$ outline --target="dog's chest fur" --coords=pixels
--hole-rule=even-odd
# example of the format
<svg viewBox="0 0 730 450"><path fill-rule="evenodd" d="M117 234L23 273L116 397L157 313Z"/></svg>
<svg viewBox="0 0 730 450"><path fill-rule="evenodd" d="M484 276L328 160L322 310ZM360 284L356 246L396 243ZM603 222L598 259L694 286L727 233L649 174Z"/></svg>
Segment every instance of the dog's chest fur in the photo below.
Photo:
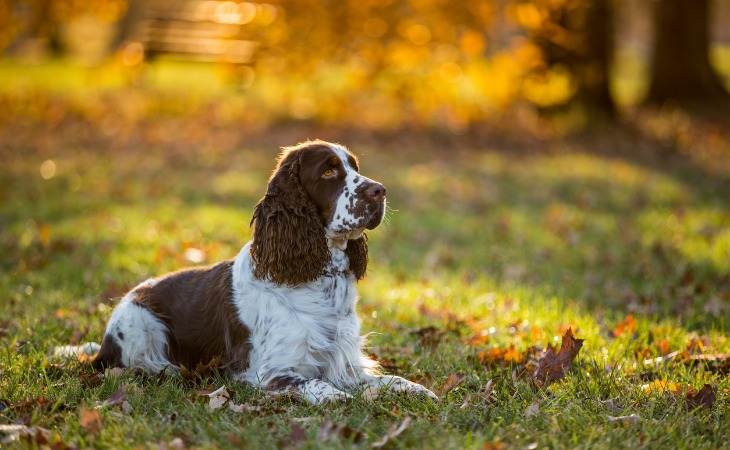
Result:
<svg viewBox="0 0 730 450"><path fill-rule="evenodd" d="M347 271L348 261L344 251L331 247L332 259L323 276L308 284L287 288L254 278L248 248L244 247L234 262L233 273L233 299L241 320L251 332L250 367L241 377L255 384L261 384L275 372L288 365L291 373L311 377L323 377L337 384L352 378L352 365L359 365L361 342L359 320L354 312L357 299L354 276Z"/></svg>

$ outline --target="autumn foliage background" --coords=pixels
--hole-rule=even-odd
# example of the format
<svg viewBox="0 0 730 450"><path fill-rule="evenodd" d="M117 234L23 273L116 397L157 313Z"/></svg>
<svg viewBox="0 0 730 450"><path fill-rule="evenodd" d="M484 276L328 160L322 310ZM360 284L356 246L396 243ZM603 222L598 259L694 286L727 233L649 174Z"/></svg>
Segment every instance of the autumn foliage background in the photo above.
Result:
<svg viewBox="0 0 730 450"><path fill-rule="evenodd" d="M36 445L112 447L365 446L475 448L721 448L730 422L728 319L730 315L730 109L728 101L730 5L724 0L642 2L637 0L341 1L204 2L52 0L0 1L0 441ZM112 307L125 291L143 279L188 265L211 263L234 256L250 237L249 221L280 148L311 137L341 142L360 156L364 172L388 186L388 222L370 235L371 260L367 279L360 283L360 313L375 356L387 371L427 384L443 397L440 403L363 392L356 402L314 408L290 398L269 398L215 370L215 363L189 369L182 378L152 378L130 373L92 373L84 354L70 360L51 357L55 347L99 340ZM197 30L216 30L216 44L184 39L187 55L151 51L138 27L156 13L173 29L184 12ZM211 58L209 52L233 42L233 49Z"/></svg>

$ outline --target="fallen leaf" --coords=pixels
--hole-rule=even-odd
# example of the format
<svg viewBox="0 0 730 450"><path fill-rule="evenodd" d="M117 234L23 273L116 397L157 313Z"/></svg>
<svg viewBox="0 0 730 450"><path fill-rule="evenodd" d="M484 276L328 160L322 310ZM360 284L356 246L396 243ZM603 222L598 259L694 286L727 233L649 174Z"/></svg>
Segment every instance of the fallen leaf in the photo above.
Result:
<svg viewBox="0 0 730 450"><path fill-rule="evenodd" d="M30 398L20 401L13 405L8 407L15 419L15 423L27 425L37 417L51 413L56 413L66 409L66 405L60 402L50 400L43 397L36 398Z"/></svg>
<svg viewBox="0 0 730 450"><path fill-rule="evenodd" d="M351 440L355 444L367 436L364 433L360 431L341 424L339 425L334 424L328 417L320 428L317 441L321 444L330 439L341 437L347 440Z"/></svg>
<svg viewBox="0 0 730 450"><path fill-rule="evenodd" d="M388 442L396 438L406 430L410 427L410 423L411 421L410 417L406 417L402 423L396 429L395 425L390 428L388 432L384 435L382 439L372 444L372 448L381 448L385 446Z"/></svg>
<svg viewBox="0 0 730 450"><path fill-rule="evenodd" d="M631 335L636 331L637 327L636 322L632 314L629 314L623 322L618 323L616 327L612 332L614 337L620 337L626 335Z"/></svg>
<svg viewBox="0 0 730 450"><path fill-rule="evenodd" d="M468 345L476 347L481 346L488 344L489 340L489 334L488 330L482 330L474 333L465 340Z"/></svg>
<svg viewBox="0 0 730 450"><path fill-rule="evenodd" d="M490 442L485 442L482 448L484 450L503 450L507 447L506 446L503 442L499 441L494 441Z"/></svg>
<svg viewBox="0 0 730 450"><path fill-rule="evenodd" d="M502 356L504 361L509 362L515 363L519 364L523 359L523 357L514 345L510 345L505 351Z"/></svg>
<svg viewBox="0 0 730 450"><path fill-rule="evenodd" d="M180 374L183 378L187 380L196 382L205 378L212 374L216 370L218 369L220 362L220 357L215 356L206 364L198 363L194 371L192 371L182 364L179 365L180 370Z"/></svg>
<svg viewBox="0 0 730 450"><path fill-rule="evenodd" d="M249 413L254 412L259 412L264 409L260 406L252 406L246 403L242 404L237 404L230 400L228 403L229 410L239 413L243 413L245 412Z"/></svg>
<svg viewBox="0 0 730 450"><path fill-rule="evenodd" d="M541 413L540 408L540 404L539 399L534 399L533 401L524 412L525 417L532 417L540 414Z"/></svg>
<svg viewBox="0 0 730 450"><path fill-rule="evenodd" d="M644 365L649 366L654 366L664 364L672 361L676 357L681 353L679 351L675 351L667 354L661 357L654 358L650 359L646 359L643 361Z"/></svg>
<svg viewBox="0 0 730 450"><path fill-rule="evenodd" d="M662 356L667 356L670 352L670 343L668 339L661 339L656 342L656 346L659 352Z"/></svg>
<svg viewBox="0 0 730 450"><path fill-rule="evenodd" d="M572 329L569 328L563 336L561 347L557 354L552 349L548 349L544 356L538 362L538 366L534 374L534 378L539 386L547 386L553 381L560 380L565 377L565 371L570 368L573 360L575 359L583 345L583 339L575 339L572 333Z"/></svg>
<svg viewBox="0 0 730 450"><path fill-rule="evenodd" d="M436 327L431 325L426 327L411 331L410 334L414 334L419 336L419 341L421 346L433 349L435 349L443 339L445 332L441 330Z"/></svg>
<svg viewBox="0 0 730 450"><path fill-rule="evenodd" d="M208 397L209 397L209 401L208 405L210 410L214 411L223 407L225 403L229 401L231 396L230 392L227 390L226 386L223 386L218 389L208 394L203 394Z"/></svg>
<svg viewBox="0 0 730 450"><path fill-rule="evenodd" d="M704 354L711 345L709 338L705 336L700 337L693 337L688 344L684 350L683 354L687 356L692 355Z"/></svg>
<svg viewBox="0 0 730 450"><path fill-rule="evenodd" d="M18 441L22 438L29 439L30 443L39 446L47 444L49 442L51 435L51 431L37 426L30 427L25 425L15 424L0 424L0 444L5 445L11 444Z"/></svg>
<svg viewBox="0 0 730 450"><path fill-rule="evenodd" d="M636 414L630 414L632 415L620 416L616 417L612 416L606 416L609 422L623 423L632 424L637 424L643 421L641 417Z"/></svg>
<svg viewBox="0 0 730 450"><path fill-rule="evenodd" d="M705 384L698 392L689 392L686 397L686 406L690 409L695 409L701 406L708 409L712 407L716 400L716 388L709 384Z"/></svg>
<svg viewBox="0 0 730 450"><path fill-rule="evenodd" d="M467 392L464 401L460 407L460 409L464 409L468 408L471 404L471 397L470 393Z"/></svg>
<svg viewBox="0 0 730 450"><path fill-rule="evenodd" d="M289 441L290 445L297 447L303 445L307 439L305 429L295 423L292 423L290 426L291 431L289 437Z"/></svg>
<svg viewBox="0 0 730 450"><path fill-rule="evenodd" d="M465 379L465 375L459 372L450 375L441 387L434 392L440 399L446 394L462 383Z"/></svg>
<svg viewBox="0 0 730 450"><path fill-rule="evenodd" d="M667 392L674 393L682 391L682 387L677 383L666 380L655 380L650 383L642 385L642 390L646 393L658 393Z"/></svg>
<svg viewBox="0 0 730 450"><path fill-rule="evenodd" d="M433 386L434 382L434 378L427 372L423 374L420 374L410 379L413 382L429 388Z"/></svg>
<svg viewBox="0 0 730 450"><path fill-rule="evenodd" d="M105 376L102 372L96 372L91 374L79 373L79 379L84 386L92 388L98 386L102 384Z"/></svg>
<svg viewBox="0 0 730 450"><path fill-rule="evenodd" d="M80 413L79 411L80 424L83 430L91 434L97 434L101 431L102 425L102 420L99 411L95 409L89 410L85 408L81 408Z"/></svg>
<svg viewBox="0 0 730 450"><path fill-rule="evenodd" d="M496 397L493 395L494 387L494 382L490 379L480 390L477 395L487 402L494 405L497 401Z"/></svg>

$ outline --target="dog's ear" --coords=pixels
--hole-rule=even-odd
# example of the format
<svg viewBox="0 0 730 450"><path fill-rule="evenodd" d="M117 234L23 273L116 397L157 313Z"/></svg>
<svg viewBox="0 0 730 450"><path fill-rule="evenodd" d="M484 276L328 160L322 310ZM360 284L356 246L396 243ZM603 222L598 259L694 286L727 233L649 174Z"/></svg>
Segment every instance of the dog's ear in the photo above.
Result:
<svg viewBox="0 0 730 450"><path fill-rule="evenodd" d="M360 238L348 241L345 252L349 260L349 267L355 276L357 280L359 280L365 277L367 268L368 258L367 235L363 233L363 234Z"/></svg>
<svg viewBox="0 0 730 450"><path fill-rule="evenodd" d="M262 198L255 208L251 223L255 223L253 240L250 253L254 266L254 277L280 284L294 286L314 280L323 274L326 264L331 260L323 226L315 205L309 200L300 180L300 151L295 151L282 154L277 169L269 182L266 195Z"/></svg>

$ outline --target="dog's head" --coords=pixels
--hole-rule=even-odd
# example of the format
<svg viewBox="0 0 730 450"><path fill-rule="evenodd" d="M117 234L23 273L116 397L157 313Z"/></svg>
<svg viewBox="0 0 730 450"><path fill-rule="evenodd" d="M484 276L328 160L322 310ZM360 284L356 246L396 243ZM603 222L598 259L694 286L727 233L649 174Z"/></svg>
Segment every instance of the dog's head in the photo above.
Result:
<svg viewBox="0 0 730 450"><path fill-rule="evenodd" d="M350 263L350 269L359 280L365 275L367 260L366 229L373 229L381 223L386 209L385 186L359 174L358 160L343 146L322 141L309 141L283 149L265 195L256 206L252 221L255 225L251 254L255 267L253 272L257 278L269 280L278 284L296 285L314 280L322 274L330 259L330 246L344 248Z"/></svg>

